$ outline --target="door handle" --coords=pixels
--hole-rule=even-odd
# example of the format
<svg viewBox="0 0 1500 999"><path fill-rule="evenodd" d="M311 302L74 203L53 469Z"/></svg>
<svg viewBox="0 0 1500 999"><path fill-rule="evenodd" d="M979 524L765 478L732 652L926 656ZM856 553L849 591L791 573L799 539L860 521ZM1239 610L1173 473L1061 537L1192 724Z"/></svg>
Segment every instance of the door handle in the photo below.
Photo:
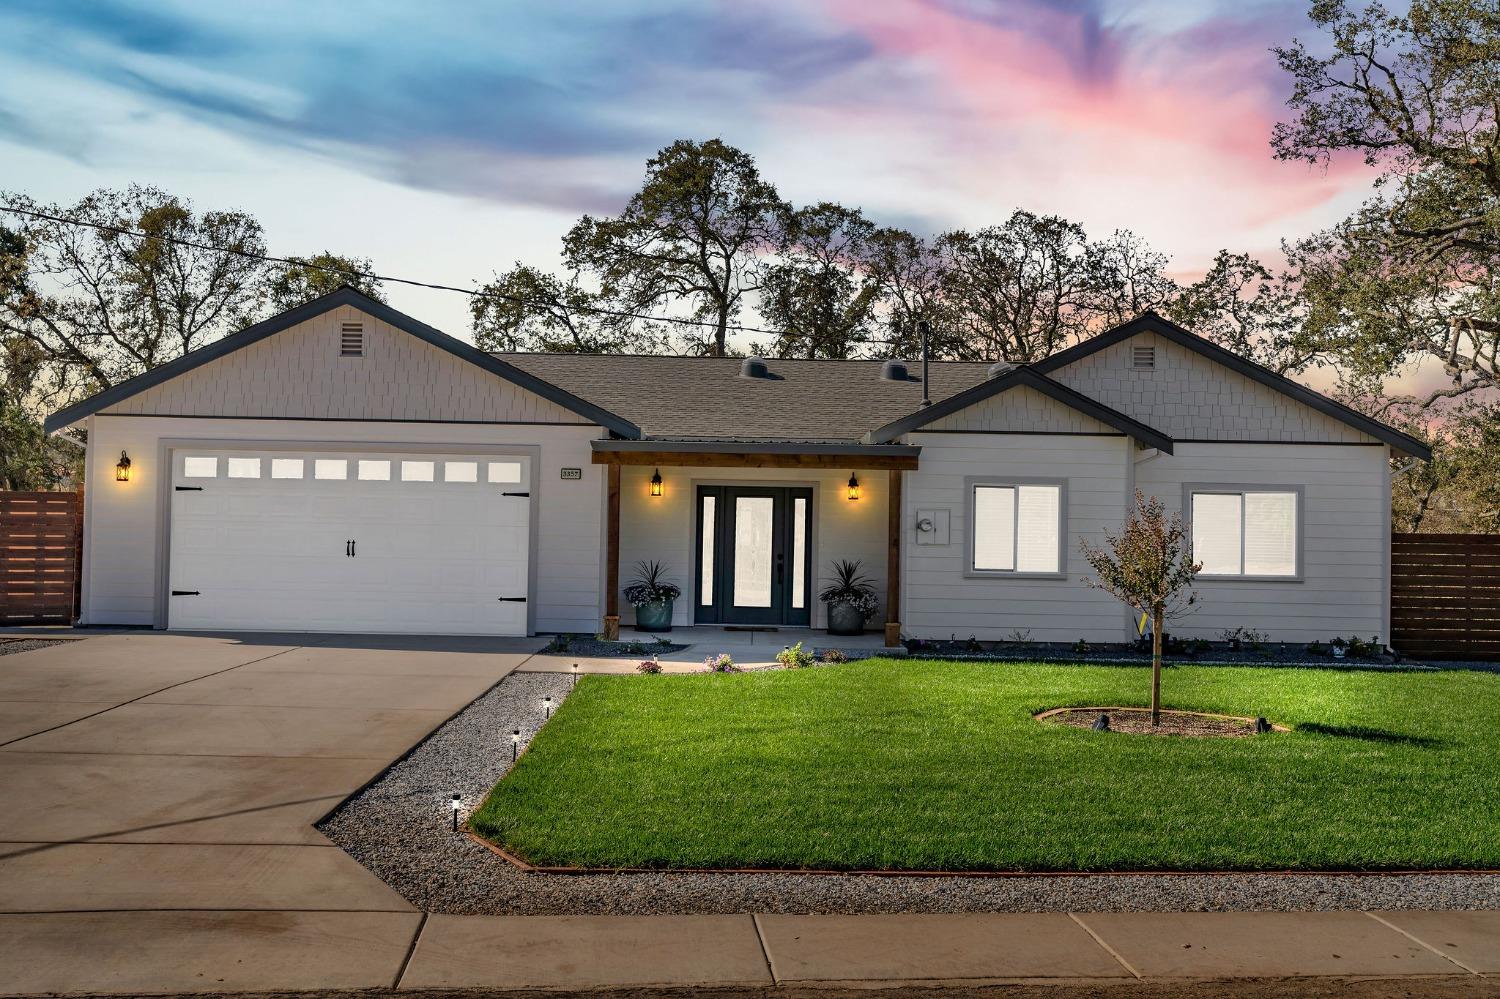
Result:
<svg viewBox="0 0 1500 999"><path fill-rule="evenodd" d="M346 557L352 557L352 547L353 543L352 540L346 540Z"/></svg>
<svg viewBox="0 0 1500 999"><path fill-rule="evenodd" d="M778 584L784 580L784 567L785 556L778 553L776 567L776 577Z"/></svg>
<svg viewBox="0 0 1500 999"><path fill-rule="evenodd" d="M351 540L350 545L350 552L352 557L357 557L357 539L355 540Z"/></svg>

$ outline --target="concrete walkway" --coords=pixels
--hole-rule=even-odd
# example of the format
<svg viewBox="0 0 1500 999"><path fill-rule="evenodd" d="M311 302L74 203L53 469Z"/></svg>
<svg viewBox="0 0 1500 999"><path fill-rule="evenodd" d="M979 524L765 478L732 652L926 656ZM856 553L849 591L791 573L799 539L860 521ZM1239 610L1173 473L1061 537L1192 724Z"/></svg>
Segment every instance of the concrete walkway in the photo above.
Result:
<svg viewBox="0 0 1500 999"><path fill-rule="evenodd" d="M1300 976L1410 980L1500 975L1500 912L1008 914L852 916L465 917L421 914L314 830L313 823L438 725L523 662L539 642L310 636L209 636L142 633L106 636L0 658L0 972L0 993L85 992L133 993L340 989L733 987L1022 982L1090 985Z"/></svg>

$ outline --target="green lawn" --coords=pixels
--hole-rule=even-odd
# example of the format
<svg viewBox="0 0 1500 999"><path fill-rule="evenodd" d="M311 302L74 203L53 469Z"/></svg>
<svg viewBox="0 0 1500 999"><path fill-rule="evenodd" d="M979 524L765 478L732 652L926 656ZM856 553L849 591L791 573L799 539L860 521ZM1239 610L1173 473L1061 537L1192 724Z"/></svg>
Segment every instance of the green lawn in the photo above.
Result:
<svg viewBox="0 0 1500 999"><path fill-rule="evenodd" d="M1141 704L1150 680L1143 668L878 660L832 667L733 675L587 676L471 821L478 831L538 865L982 870L1500 867L1500 675L1467 672L1393 673L1183 666L1165 671L1166 706L1271 718L1295 731L1246 739L1163 738L1092 732L1033 722L1034 711L1061 705Z"/></svg>

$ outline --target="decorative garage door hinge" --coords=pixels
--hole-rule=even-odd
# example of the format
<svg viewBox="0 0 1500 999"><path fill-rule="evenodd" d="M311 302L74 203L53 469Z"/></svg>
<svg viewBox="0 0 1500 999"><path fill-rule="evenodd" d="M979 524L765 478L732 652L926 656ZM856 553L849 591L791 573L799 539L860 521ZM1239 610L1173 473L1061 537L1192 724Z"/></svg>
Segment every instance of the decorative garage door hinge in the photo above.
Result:
<svg viewBox="0 0 1500 999"><path fill-rule="evenodd" d="M502 602L527 602L527 598L523 595L518 597L501 597L496 599Z"/></svg>
<svg viewBox="0 0 1500 999"><path fill-rule="evenodd" d="M203 487L199 486L183 486L179 485L174 487L175 491L203 491Z"/></svg>
<svg viewBox="0 0 1500 999"><path fill-rule="evenodd" d="M529 497L529 492L521 491L517 492L503 492L501 496L510 497Z"/></svg>
<svg viewBox="0 0 1500 999"><path fill-rule="evenodd" d="M171 591L171 595L175 596L190 595L200 595L200 591L192 590L177 590L175 589Z"/></svg>

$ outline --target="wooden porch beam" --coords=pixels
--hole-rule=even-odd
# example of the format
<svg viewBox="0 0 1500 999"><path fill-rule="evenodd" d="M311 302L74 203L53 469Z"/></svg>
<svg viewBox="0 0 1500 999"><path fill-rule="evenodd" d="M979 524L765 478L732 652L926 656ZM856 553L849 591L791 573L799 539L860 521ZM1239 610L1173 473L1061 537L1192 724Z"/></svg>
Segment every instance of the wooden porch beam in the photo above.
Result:
<svg viewBox="0 0 1500 999"><path fill-rule="evenodd" d="M885 646L894 648L900 644L902 627L900 620L901 564L902 506L903 472L893 468L888 473L889 482L887 499L888 509L888 549L886 611L886 622L884 628Z"/></svg>
<svg viewBox="0 0 1500 999"><path fill-rule="evenodd" d="M607 470L606 570L606 608L602 630L603 638L612 641L619 638L619 566L621 487L621 468L619 464L610 464Z"/></svg>
<svg viewBox="0 0 1500 999"><path fill-rule="evenodd" d="M916 470L918 460L916 456L737 453L701 453L668 451L658 452L636 451L594 451L591 462L616 468L622 465L645 466L848 469L867 470Z"/></svg>

